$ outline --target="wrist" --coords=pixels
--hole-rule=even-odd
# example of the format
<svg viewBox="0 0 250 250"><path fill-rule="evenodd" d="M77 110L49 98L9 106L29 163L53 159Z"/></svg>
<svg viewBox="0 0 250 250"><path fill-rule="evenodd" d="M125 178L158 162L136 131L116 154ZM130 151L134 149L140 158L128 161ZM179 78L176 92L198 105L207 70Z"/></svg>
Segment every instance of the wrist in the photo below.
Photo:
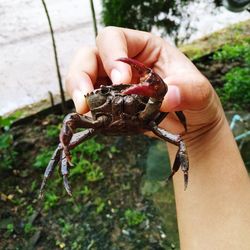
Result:
<svg viewBox="0 0 250 250"><path fill-rule="evenodd" d="M197 158L205 154L203 153L207 152L217 147L223 147L225 146L225 142L229 140L233 142L234 144L234 139L231 131L229 127L228 123L224 114L220 116L212 122L211 123L189 132L187 134L183 135L183 138L186 144L190 158L191 156Z"/></svg>

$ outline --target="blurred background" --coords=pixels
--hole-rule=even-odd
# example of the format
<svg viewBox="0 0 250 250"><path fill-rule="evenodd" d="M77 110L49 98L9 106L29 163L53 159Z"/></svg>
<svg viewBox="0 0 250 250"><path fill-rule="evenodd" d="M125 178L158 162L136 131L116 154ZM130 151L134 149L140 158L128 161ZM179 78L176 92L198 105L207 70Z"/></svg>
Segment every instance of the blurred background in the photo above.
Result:
<svg viewBox="0 0 250 250"><path fill-rule="evenodd" d="M48 90L55 95L59 95L59 89L57 85L57 77L53 55L53 50L48 22L41 1L23 0L16 0L10 1L2 0L0 4L1 21L0 32L0 43L1 47L0 54L0 115L6 114L26 105L32 104L48 98ZM177 44L187 43L208 34L234 23L249 19L249 14L247 10L240 12L232 12L222 6L217 8L215 1L136 1L138 2L126 1L104 1L93 1L98 29L106 25L114 25L151 31L163 36ZM95 36L90 1L69 0L48 0L47 5L54 31L58 53L58 57L62 78L64 78L71 59L77 49L84 45L95 45Z"/></svg>
<svg viewBox="0 0 250 250"><path fill-rule="evenodd" d="M230 125L248 170L250 169L250 45L250 17L248 0L221 0L195 1L181 0L171 1L155 0L151 1L85 0L36 0L1 0L0 5L0 151L0 249L169 249L179 249L179 245L173 189L171 182L167 186L164 180L171 173L165 143L142 136L109 138L100 136L90 140L79 146L72 152L74 165L69 175L73 190L73 197L68 197L63 189L61 177L57 170L48 183L43 201L37 199L43 172L58 142L58 136L63 118L67 112L74 110L72 102L64 91L64 80L70 61L77 49L84 45L94 46L96 34L104 27L111 25L149 31L164 38L182 50L208 78L220 97Z"/></svg>

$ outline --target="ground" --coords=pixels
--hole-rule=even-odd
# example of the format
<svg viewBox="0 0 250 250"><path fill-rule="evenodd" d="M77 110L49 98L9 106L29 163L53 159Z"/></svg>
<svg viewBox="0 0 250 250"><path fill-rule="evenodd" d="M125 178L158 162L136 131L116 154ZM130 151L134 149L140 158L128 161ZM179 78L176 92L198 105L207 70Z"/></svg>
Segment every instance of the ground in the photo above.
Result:
<svg viewBox="0 0 250 250"><path fill-rule="evenodd" d="M163 181L170 171L165 144L154 139L150 139L142 135L134 137L105 137L100 135L76 148L73 152L73 161L75 166L71 170L69 178L73 191L73 198L69 197L64 190L61 178L57 170L49 181L46 190L44 200L38 200L38 194L44 170L58 142L58 135L63 116L53 114L47 115L53 111L49 110L17 123L8 129L8 120L0 119L1 126L0 139L0 232L0 249L144 249L179 249L178 232L177 228L173 188L171 183L167 184ZM213 59L217 56L211 54L195 61L196 66L206 75L216 89L222 89L225 83L224 76L235 67L242 68L246 66L247 61L238 55L246 52L246 59L249 53L241 43L238 50L227 49L227 55L232 59L226 61ZM225 102L225 108L238 107L236 102ZM244 91L238 101L242 102ZM250 161L246 160L249 165Z"/></svg>
<svg viewBox="0 0 250 250"><path fill-rule="evenodd" d="M157 175L149 177L147 172L153 171L152 166L147 170L147 161L154 161L154 152L158 152L155 147L165 151L165 145L144 136L128 137L105 137L99 136L80 149L75 150L73 158L75 165L71 172L70 180L73 191L73 198L69 197L63 188L61 179L57 172L49 181L45 194L45 200L38 200L38 193L44 168L51 154L50 149L55 147L57 141L58 125L61 121L62 116L51 116L35 119L28 127L27 124L17 126L12 129L15 141L15 150L18 154L18 158L12 169L7 169L1 173L2 179L0 186L2 196L0 210L0 227L2 238L0 245L0 249L46 249L50 248L58 249L172 249L178 246L178 239L172 184L167 185L162 182L156 182ZM165 160L165 169L161 169L159 175L168 175L169 169ZM163 218L161 214L163 206L156 207L163 204L168 210L168 215ZM154 151L147 158L148 150ZM164 199L159 194L164 194ZM164 221L168 217L168 222Z"/></svg>

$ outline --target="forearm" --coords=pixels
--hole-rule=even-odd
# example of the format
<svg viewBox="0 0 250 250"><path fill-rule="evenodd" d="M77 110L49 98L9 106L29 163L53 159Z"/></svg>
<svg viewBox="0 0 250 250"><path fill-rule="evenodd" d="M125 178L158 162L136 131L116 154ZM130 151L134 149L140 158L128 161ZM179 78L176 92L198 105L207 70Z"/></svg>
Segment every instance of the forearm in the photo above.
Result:
<svg viewBox="0 0 250 250"><path fill-rule="evenodd" d="M183 176L180 170L174 177L174 182L180 239L182 249L244 249L248 249L250 245L250 183L248 175L243 163L234 139L225 119L212 129L200 137L195 143L189 142L187 145L190 163L190 175L188 188L184 192L183 183ZM168 145L171 159L173 161L176 150L172 145Z"/></svg>

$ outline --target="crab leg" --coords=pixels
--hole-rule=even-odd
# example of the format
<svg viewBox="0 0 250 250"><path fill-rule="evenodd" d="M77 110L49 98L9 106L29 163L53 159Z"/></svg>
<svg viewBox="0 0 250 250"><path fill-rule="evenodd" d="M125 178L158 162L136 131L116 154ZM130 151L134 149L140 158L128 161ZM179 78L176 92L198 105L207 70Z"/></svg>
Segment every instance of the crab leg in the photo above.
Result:
<svg viewBox="0 0 250 250"><path fill-rule="evenodd" d="M176 111L175 113L182 124L185 130L186 133L187 131L187 127L186 118L183 112L181 111Z"/></svg>
<svg viewBox="0 0 250 250"><path fill-rule="evenodd" d="M186 118L183 112L181 111L176 111L175 113L177 116L179 120L182 124L185 130L186 133L187 131L187 129ZM154 118L156 119L154 120L156 124L158 124L162 122L167 116L170 113L168 112L160 112L162 113L158 113L160 114Z"/></svg>
<svg viewBox="0 0 250 250"><path fill-rule="evenodd" d="M71 196L72 196L71 188L70 187L67 176L68 176L69 173L68 168L68 162L64 151L62 151L61 158L61 173L63 177L63 181L64 187L67 193Z"/></svg>
<svg viewBox="0 0 250 250"><path fill-rule="evenodd" d="M56 166L59 162L61 156L63 159L63 147L60 143L54 152L52 157L44 173L44 177L40 188L39 194L39 198L43 198L43 191L45 187L48 178L50 177L54 170ZM88 129L74 134L72 138L68 147L69 150L74 148L80 144L84 141L90 138L96 134L96 131L93 129ZM65 176L67 171L66 170L65 165L61 167L61 169L62 175ZM64 186L67 192L69 193L67 188L67 177L63 177L64 179Z"/></svg>
<svg viewBox="0 0 250 250"><path fill-rule="evenodd" d="M188 177L189 163L185 144L182 139L181 136L172 134L157 126L156 123L151 123L151 128L152 132L164 140L173 144L179 147L176 156L170 176L169 175L168 180L171 179L174 174L178 171L180 167L184 174L184 189L186 189L188 184Z"/></svg>
<svg viewBox="0 0 250 250"><path fill-rule="evenodd" d="M63 147L67 160L71 166L71 158L69 150L69 145L72 137L76 128L97 128L107 123L108 121L108 117L106 116L101 116L96 120L95 120L91 117L85 115L81 115L76 113L72 113L67 115L64 119L63 126L60 133L60 141Z"/></svg>
<svg viewBox="0 0 250 250"><path fill-rule="evenodd" d="M39 198L42 198L43 196L43 191L45 187L47 180L50 176L54 170L56 166L60 160L60 154L61 156L62 147L60 143L54 152L52 157L50 161L45 170L43 180L40 189L39 194Z"/></svg>

